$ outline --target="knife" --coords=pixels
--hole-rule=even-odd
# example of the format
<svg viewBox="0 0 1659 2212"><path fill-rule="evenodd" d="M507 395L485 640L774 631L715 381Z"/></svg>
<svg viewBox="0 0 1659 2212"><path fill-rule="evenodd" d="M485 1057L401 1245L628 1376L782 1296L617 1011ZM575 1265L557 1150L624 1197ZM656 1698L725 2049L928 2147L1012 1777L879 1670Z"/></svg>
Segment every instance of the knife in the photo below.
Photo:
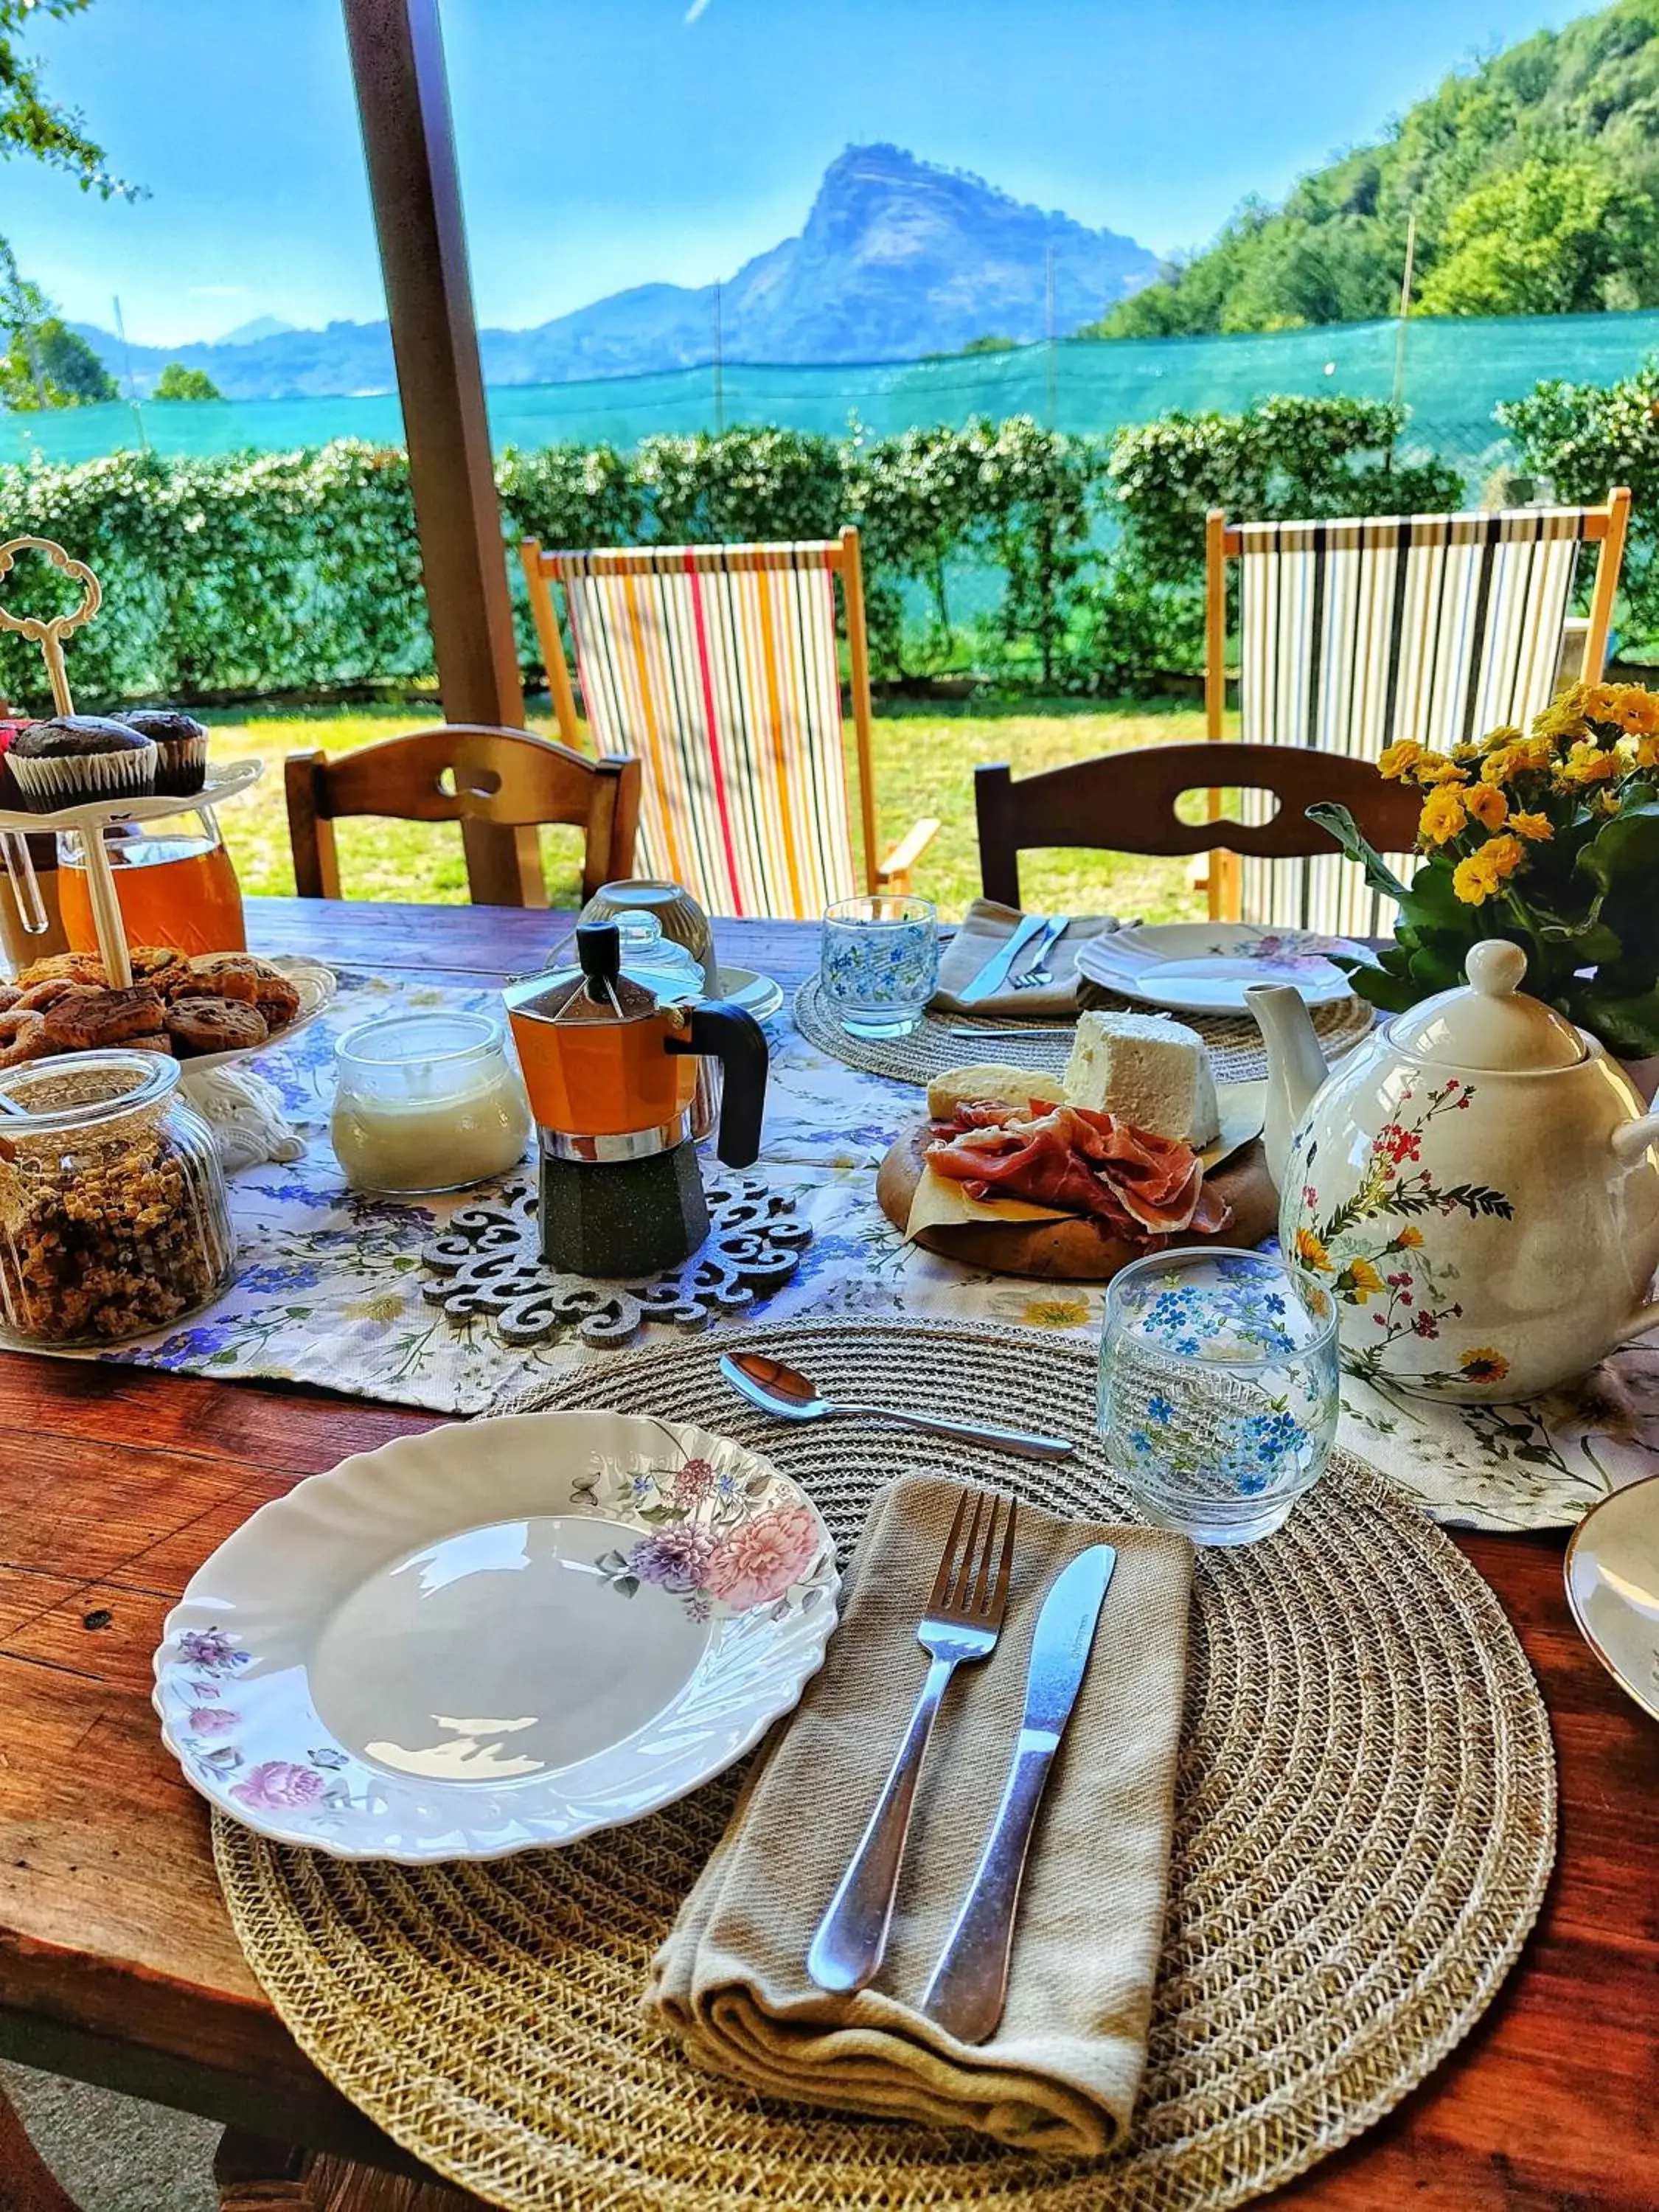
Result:
<svg viewBox="0 0 1659 2212"><path fill-rule="evenodd" d="M1043 1601L1033 1638L1023 1723L1000 1806L971 1884L921 2003L922 2013L965 2044L981 2044L993 2033L1003 2012L1018 1897L1032 1827L1053 1759L1084 1677L1098 1619L1117 1559L1114 1547L1103 1544L1085 1549L1055 1576Z"/></svg>
<svg viewBox="0 0 1659 2212"><path fill-rule="evenodd" d="M1017 958L1036 936L1047 927L1046 918L1039 915L1025 916L1007 939L993 955L957 995L959 1004L975 1004L998 989L1006 979Z"/></svg>

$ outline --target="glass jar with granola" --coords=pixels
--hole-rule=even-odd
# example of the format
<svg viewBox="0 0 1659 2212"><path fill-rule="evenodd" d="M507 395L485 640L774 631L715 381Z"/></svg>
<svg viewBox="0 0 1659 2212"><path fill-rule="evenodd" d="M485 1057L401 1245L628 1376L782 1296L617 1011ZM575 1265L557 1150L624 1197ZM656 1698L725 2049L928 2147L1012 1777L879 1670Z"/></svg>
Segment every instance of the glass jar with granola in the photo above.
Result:
<svg viewBox="0 0 1659 2212"><path fill-rule="evenodd" d="M170 1057L147 1051L111 1049L21 1064L0 1073L0 1321L16 1340L55 1346L118 1342L162 1328L209 1303L231 1279L236 1252L221 1167L209 1127L179 1093L179 1064Z"/></svg>

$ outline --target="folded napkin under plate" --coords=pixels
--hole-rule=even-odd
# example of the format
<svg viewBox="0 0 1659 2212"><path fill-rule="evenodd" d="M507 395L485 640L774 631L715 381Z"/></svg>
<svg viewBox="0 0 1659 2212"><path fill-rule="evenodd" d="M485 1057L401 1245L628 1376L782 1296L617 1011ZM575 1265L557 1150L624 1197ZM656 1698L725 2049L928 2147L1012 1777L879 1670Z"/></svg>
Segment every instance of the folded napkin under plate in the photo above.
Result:
<svg viewBox="0 0 1659 2212"><path fill-rule="evenodd" d="M1066 1018L1076 1011L1078 980L1076 957L1079 944L1115 930L1120 926L1114 916L1082 917L1073 921L1044 957L1055 981L1045 987L1016 991L1010 983L972 1003L964 1003L959 996L1024 918L1019 909L980 897L975 900L941 957L939 987L930 1004L934 1010L975 1018L1023 1017L1030 1019ZM1030 960L1024 952L1013 963L1016 975Z"/></svg>
<svg viewBox="0 0 1659 2212"><path fill-rule="evenodd" d="M724 1834L654 1961L646 2000L698 2063L769 2095L981 2131L1022 2149L1058 2156L1104 2153L1127 2130L1142 2072L1167 1884L1193 1555L1186 1539L1164 1532L1069 1522L1023 1507L1008 1614L995 1656L959 1673L947 1694L920 1784L885 1963L875 1986L852 1995L828 1995L809 1982L805 1960L811 1934L859 1838L906 1724L927 1662L915 1637L959 1492L942 1477L908 1474L878 1496L853 1561L841 1628L798 1711L764 1748ZM1021 1900L1006 2009L991 2039L976 2047L959 2042L915 2009L950 1931L992 1821L1019 1729L1031 1638L1043 1595L1061 1565L1099 1540L1119 1552L1089 1666L1039 1816Z"/></svg>

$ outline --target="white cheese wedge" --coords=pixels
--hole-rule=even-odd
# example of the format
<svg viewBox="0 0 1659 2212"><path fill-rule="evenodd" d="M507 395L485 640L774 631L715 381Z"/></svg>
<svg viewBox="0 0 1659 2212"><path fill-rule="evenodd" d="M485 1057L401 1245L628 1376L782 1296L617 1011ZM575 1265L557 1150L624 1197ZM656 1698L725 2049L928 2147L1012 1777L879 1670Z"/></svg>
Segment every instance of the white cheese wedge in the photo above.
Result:
<svg viewBox="0 0 1659 2212"><path fill-rule="evenodd" d="M1219 1133L1219 1114L1212 1075L1203 1042L1195 1032L1167 1017L1085 1011L1079 1018L1076 1040L1064 1074L1066 1103L1120 1118L1132 1126L1164 1137L1183 1139L1198 1151L1212 1143Z"/></svg>
<svg viewBox="0 0 1659 2212"><path fill-rule="evenodd" d="M984 1102L1024 1109L1030 1100L1050 1105L1060 1103L1064 1095L1060 1085L1051 1077L1009 1065L987 1064L957 1067L935 1077L928 1085L927 1104L930 1118L948 1120L958 1104Z"/></svg>

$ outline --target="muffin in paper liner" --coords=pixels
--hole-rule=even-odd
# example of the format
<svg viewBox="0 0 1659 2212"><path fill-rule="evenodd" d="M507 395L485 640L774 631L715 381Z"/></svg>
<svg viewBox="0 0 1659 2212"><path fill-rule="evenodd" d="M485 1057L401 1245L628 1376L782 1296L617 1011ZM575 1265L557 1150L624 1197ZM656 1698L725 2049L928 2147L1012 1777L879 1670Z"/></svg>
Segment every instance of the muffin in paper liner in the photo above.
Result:
<svg viewBox="0 0 1659 2212"><path fill-rule="evenodd" d="M38 813L51 813L89 802L146 796L155 791L161 755L155 742L117 723L100 724L87 717L84 725L38 724L23 732L8 750L7 759L27 809ZM71 729L86 741L76 749L46 750L48 732L62 736ZM120 742L106 733L120 732Z"/></svg>
<svg viewBox="0 0 1659 2212"><path fill-rule="evenodd" d="M205 782L208 761L208 733L204 726L184 712L170 708L141 708L130 711L120 717L127 725L157 744L160 755L155 788L158 794L190 796L202 790Z"/></svg>

